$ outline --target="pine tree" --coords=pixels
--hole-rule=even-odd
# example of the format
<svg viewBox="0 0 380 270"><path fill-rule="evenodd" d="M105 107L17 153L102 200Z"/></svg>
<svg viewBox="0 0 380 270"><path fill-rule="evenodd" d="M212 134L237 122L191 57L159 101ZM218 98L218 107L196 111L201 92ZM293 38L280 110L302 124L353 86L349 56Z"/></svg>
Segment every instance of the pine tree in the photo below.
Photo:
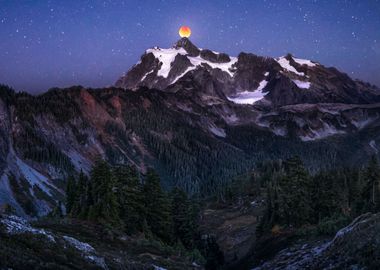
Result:
<svg viewBox="0 0 380 270"><path fill-rule="evenodd" d="M142 186L140 182L137 170L133 167L120 166L115 168L113 172L116 180L116 185L117 189L116 193L119 206L120 217L123 222L126 229L127 233L132 234L138 231L142 231L143 230L145 215L144 199L142 191Z"/></svg>
<svg viewBox="0 0 380 270"><path fill-rule="evenodd" d="M172 212L173 228L174 238L181 241L186 248L190 249L194 247L194 240L196 231L195 216L196 214L193 206L189 199L187 198L187 194L182 190L178 188L174 188L172 192Z"/></svg>
<svg viewBox="0 0 380 270"><path fill-rule="evenodd" d="M311 202L310 198L311 192L311 182L310 177L303 165L301 160L297 157L289 159L285 163L285 170L286 174L280 182L280 189L281 203L279 206L279 214L283 219L284 222L289 225L294 225L298 226L309 222L312 212Z"/></svg>
<svg viewBox="0 0 380 270"><path fill-rule="evenodd" d="M365 211L380 212L380 171L379 164L377 159L374 155L370 161L365 171L363 176L365 185L363 190L364 208Z"/></svg>
<svg viewBox="0 0 380 270"><path fill-rule="evenodd" d="M91 188L92 194L93 206L90 206L89 213L89 218L103 222L116 225L120 223L117 200L115 192L115 179L112 174L109 166L107 162L103 161L98 161L93 168L91 174Z"/></svg>
<svg viewBox="0 0 380 270"><path fill-rule="evenodd" d="M72 207L71 214L72 216L77 217L81 217L85 218L87 215L88 208L87 201L87 195L88 197L87 191L89 183L88 178L85 174L84 174L82 170L79 175L78 180L76 187L76 195L74 203Z"/></svg>
<svg viewBox="0 0 380 270"><path fill-rule="evenodd" d="M358 215L360 213L362 200L361 199L361 192L363 188L362 179L360 176L360 171L357 169L353 169L348 172L349 186L349 195L348 193L349 202L351 210L351 216L354 217Z"/></svg>
<svg viewBox="0 0 380 270"><path fill-rule="evenodd" d="M66 213L70 214L73 206L76 200L77 194L77 187L75 178L71 175L72 176L69 176L67 180L66 193Z"/></svg>
<svg viewBox="0 0 380 270"><path fill-rule="evenodd" d="M145 180L144 189L144 198L146 213L146 222L153 234L159 237L166 242L170 242L171 229L170 214L170 203L167 196L161 188L159 176L151 169L149 169L146 176Z"/></svg>

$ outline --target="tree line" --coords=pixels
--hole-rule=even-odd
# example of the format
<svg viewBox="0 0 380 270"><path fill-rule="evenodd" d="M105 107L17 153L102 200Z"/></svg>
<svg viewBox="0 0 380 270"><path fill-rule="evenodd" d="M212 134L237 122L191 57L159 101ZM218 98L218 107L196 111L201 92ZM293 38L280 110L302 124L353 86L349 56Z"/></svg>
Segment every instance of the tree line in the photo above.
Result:
<svg viewBox="0 0 380 270"><path fill-rule="evenodd" d="M303 164L301 158L295 157L279 163L271 163L269 170L271 173L262 175L261 180L264 184L266 207L264 215L258 228L259 234L272 229L277 225L282 226L298 228L305 225L309 225L318 224L322 233L335 233L335 231L360 214L368 212L380 212L380 168L379 163L376 157L372 157L365 168L351 168L337 169L326 171L320 171L312 176Z"/></svg>
<svg viewBox="0 0 380 270"><path fill-rule="evenodd" d="M78 177L70 176L67 182L66 212L69 217L91 220L123 229L128 234L142 233L153 236L167 243L181 242L187 248L194 248L194 241L197 228L198 208L196 202L189 199L186 193L178 188L174 188L169 194L161 188L159 176L150 168L144 177L140 175L134 167L124 166L110 167L106 161L98 161L88 176L81 172Z"/></svg>
<svg viewBox="0 0 380 270"><path fill-rule="evenodd" d="M165 244L192 252L193 256L208 265L208 269L214 269L212 265L220 263L222 255L214 239L201 240L198 224L200 209L199 203L195 200L188 197L187 193L181 189L176 187L168 193L161 188L159 175L152 169L148 169L146 175L142 175L132 166L119 166L111 167L106 161L97 161L88 177L82 171L77 177L71 176L67 179L66 198L66 213L68 217L92 221L119 229L129 235L142 234L148 239L153 239L161 241Z"/></svg>

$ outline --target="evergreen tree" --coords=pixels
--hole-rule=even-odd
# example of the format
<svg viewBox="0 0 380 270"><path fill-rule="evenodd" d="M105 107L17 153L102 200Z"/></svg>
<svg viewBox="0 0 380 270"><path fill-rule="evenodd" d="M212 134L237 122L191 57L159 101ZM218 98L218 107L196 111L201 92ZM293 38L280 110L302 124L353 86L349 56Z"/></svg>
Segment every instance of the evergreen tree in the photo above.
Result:
<svg viewBox="0 0 380 270"><path fill-rule="evenodd" d="M332 171L327 172L321 172L314 176L313 179L311 196L312 200L312 206L314 210L314 222L319 222L324 218L333 216L334 214L341 213L343 205L344 199L344 194L343 189L344 187L340 185L339 176L336 172Z"/></svg>
<svg viewBox="0 0 380 270"><path fill-rule="evenodd" d="M88 193L87 193L89 182L88 177L81 171L79 175L78 180L76 187L76 195L74 203L72 207L71 214L72 216L79 217L83 217L83 218L87 217L88 207L87 203L87 199Z"/></svg>
<svg viewBox="0 0 380 270"><path fill-rule="evenodd" d="M109 166L107 162L103 161L98 161L93 168L91 174L91 189L92 195L93 205L89 207L89 218L103 222L112 224L116 225L120 223L117 200L115 192L115 180L112 174Z"/></svg>
<svg viewBox="0 0 380 270"><path fill-rule="evenodd" d="M348 171L349 186L348 191L349 192L348 197L349 202L351 210L351 216L354 217L358 215L361 211L362 209L362 205L361 194L363 187L362 178L358 169L352 169Z"/></svg>
<svg viewBox="0 0 380 270"><path fill-rule="evenodd" d="M72 175L68 177L66 187L66 213L70 214L73 206L76 200L77 194L77 187L75 178Z"/></svg>
<svg viewBox="0 0 380 270"><path fill-rule="evenodd" d="M195 219L196 212L192 204L188 198L186 193L182 190L178 188L174 188L172 192L172 212L173 228L174 238L181 241L186 248L190 249L194 247L194 240L196 232L196 228Z"/></svg>
<svg viewBox="0 0 380 270"><path fill-rule="evenodd" d="M152 233L159 237L166 242L170 242L171 227L170 216L170 203L167 196L161 188L159 176L151 169L149 169L146 176L145 180L144 189L144 198L146 213L146 221Z"/></svg>
<svg viewBox="0 0 380 270"><path fill-rule="evenodd" d="M379 164L377 159L374 155L369 162L368 166L365 171L363 176L365 185L363 191L364 209L365 211L380 212L380 171Z"/></svg>
<svg viewBox="0 0 380 270"><path fill-rule="evenodd" d="M280 188L281 203L279 205L279 214L287 225L294 225L298 226L309 222L312 212L311 202L310 198L311 192L311 180L309 175L299 158L295 157L288 160L284 163L286 172L285 177L282 178L279 184Z"/></svg>
<svg viewBox="0 0 380 270"><path fill-rule="evenodd" d="M119 208L120 217L124 224L126 228L127 233L131 234L143 230L145 215L144 199L142 191L142 186L140 182L137 170L133 167L120 166L115 168L113 172L116 180L117 191L116 191Z"/></svg>
<svg viewBox="0 0 380 270"><path fill-rule="evenodd" d="M220 249L219 245L217 243L215 238L209 235L205 235L202 239L200 246L200 250L202 254L206 259L207 260L205 266L206 269L214 270L221 269L221 267L224 263L224 257L223 253Z"/></svg>

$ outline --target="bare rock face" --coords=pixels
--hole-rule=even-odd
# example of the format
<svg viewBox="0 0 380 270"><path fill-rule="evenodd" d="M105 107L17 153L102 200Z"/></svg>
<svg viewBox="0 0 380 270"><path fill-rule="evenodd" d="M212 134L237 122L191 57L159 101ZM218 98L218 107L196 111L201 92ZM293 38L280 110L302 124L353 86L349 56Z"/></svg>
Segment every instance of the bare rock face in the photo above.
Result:
<svg viewBox="0 0 380 270"><path fill-rule="evenodd" d="M351 224L337 232L334 238L330 241L326 241L319 244L304 244L285 249L278 254L274 259L255 268L255 270L272 269L340 269L378 269L380 266L380 254L379 250L380 244L380 214L375 214L367 213L355 219Z"/></svg>
<svg viewBox="0 0 380 270"><path fill-rule="evenodd" d="M205 49L200 52L200 56L204 59L211 62L216 63L227 63L231 61L230 57L227 54L223 53L215 53L210 50L206 49Z"/></svg>
<svg viewBox="0 0 380 270"><path fill-rule="evenodd" d="M117 88L118 87L124 87L130 89L134 89L139 83L141 79L147 72L147 70L149 71L153 71L159 68L159 63L158 59L156 59L152 53L148 53L141 56L141 58L140 62L136 65L128 72L128 76L121 77L116 83Z"/></svg>
<svg viewBox="0 0 380 270"><path fill-rule="evenodd" d="M187 38L181 38L174 46L175 49L183 48L187 53L189 56L194 57L198 56L200 53L200 49L199 49Z"/></svg>

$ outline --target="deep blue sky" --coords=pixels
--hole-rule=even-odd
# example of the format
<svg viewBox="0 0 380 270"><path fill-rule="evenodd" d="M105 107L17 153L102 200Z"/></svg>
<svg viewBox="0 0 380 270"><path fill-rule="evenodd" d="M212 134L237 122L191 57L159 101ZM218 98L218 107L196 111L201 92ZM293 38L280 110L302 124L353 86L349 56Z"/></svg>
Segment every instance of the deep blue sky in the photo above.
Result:
<svg viewBox="0 0 380 270"><path fill-rule="evenodd" d="M145 49L155 46L170 47L178 38L178 28L182 25L190 26L193 34L190 38L197 46L236 55L241 51L251 52L256 54L277 57L289 52L299 57L316 60L328 66L336 66L354 78L359 78L380 86L380 0L339 1L319 0L285 1L256 0L238 1L175 0L97 1L63 0L40 1L0 0L0 83L7 84L18 90L22 90L38 93L55 86L62 87L79 84L84 86L97 87L112 85L120 75L136 63Z"/></svg>

